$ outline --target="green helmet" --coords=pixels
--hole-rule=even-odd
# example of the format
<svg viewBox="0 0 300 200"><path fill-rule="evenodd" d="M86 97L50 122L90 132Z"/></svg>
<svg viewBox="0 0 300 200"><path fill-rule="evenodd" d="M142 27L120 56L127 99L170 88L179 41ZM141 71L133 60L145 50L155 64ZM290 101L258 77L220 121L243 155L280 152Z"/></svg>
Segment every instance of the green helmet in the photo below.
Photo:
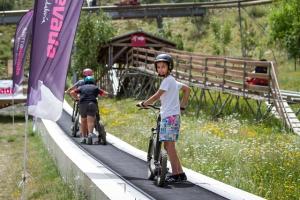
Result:
<svg viewBox="0 0 300 200"><path fill-rule="evenodd" d="M84 78L84 83L87 84L95 84L95 80L93 76L88 76Z"/></svg>

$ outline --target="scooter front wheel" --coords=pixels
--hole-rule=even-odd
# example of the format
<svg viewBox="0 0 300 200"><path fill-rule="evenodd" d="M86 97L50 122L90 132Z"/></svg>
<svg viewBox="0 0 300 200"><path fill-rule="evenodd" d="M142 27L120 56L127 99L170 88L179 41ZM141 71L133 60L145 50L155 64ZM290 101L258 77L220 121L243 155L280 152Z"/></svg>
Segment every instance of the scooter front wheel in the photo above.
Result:
<svg viewBox="0 0 300 200"><path fill-rule="evenodd" d="M154 180L155 176L155 172L154 155L154 146L152 137L149 141L148 152L147 158L148 168L148 177L147 175L148 180Z"/></svg>

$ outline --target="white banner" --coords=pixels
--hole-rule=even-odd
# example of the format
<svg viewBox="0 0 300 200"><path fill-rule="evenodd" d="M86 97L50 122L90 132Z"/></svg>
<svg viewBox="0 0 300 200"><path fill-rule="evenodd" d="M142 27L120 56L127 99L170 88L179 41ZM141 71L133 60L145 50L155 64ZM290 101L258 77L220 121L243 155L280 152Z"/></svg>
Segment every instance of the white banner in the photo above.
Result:
<svg viewBox="0 0 300 200"><path fill-rule="evenodd" d="M12 84L13 86L13 81L11 80L0 80L0 98L12 98L13 93ZM16 88L18 90L14 92L14 98L24 97L23 92L23 88L24 87L20 86Z"/></svg>

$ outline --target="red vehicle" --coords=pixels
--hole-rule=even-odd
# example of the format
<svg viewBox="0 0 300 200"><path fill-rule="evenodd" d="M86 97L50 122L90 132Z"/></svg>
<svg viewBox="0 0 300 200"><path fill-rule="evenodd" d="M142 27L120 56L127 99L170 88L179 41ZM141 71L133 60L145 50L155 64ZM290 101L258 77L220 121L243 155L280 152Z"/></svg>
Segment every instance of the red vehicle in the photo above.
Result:
<svg viewBox="0 0 300 200"><path fill-rule="evenodd" d="M139 0L122 0L118 3L115 3L115 5L120 6L136 6L140 5L140 4Z"/></svg>

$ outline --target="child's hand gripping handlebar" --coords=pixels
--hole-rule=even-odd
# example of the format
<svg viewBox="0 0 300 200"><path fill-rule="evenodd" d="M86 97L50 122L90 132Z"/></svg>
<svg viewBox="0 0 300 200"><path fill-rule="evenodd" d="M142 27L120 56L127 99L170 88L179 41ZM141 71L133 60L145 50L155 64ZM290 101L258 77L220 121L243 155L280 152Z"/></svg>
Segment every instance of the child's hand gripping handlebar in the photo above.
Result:
<svg viewBox="0 0 300 200"><path fill-rule="evenodd" d="M135 105L141 109L145 109L154 108L152 109L160 110L160 107L150 104L151 105L144 106L143 102L144 101L140 102L137 104Z"/></svg>

